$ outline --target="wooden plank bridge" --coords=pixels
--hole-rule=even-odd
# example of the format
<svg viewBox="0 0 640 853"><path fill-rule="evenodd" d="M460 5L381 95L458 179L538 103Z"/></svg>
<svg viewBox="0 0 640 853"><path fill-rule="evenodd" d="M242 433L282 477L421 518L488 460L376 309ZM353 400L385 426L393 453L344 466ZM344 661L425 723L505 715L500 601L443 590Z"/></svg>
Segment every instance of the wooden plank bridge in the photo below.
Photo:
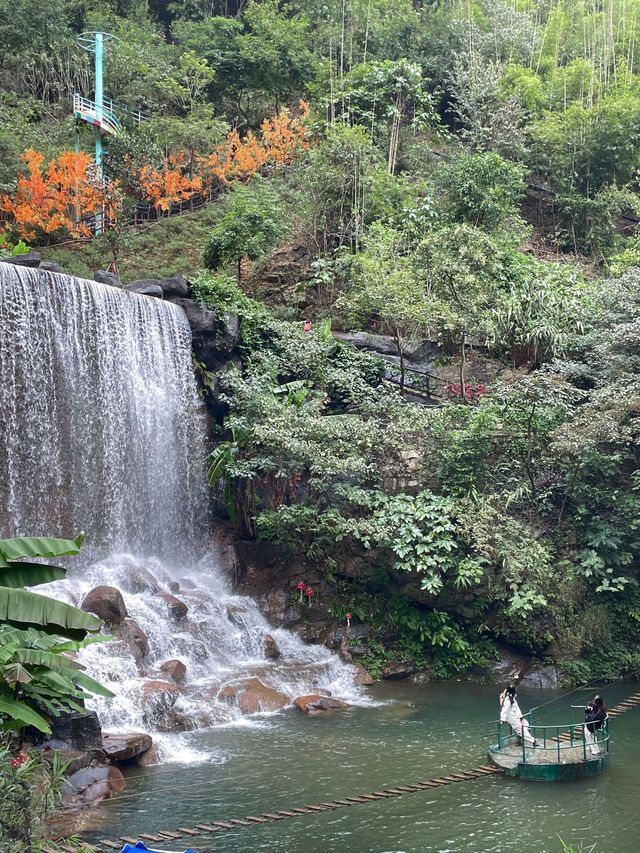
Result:
<svg viewBox="0 0 640 853"><path fill-rule="evenodd" d="M134 844L139 840L155 844L168 842L174 845L177 841L184 847L192 844L197 837L205 839L218 833L321 813L407 795L465 782L469 782L504 773L502 769L493 765L482 765L472 769L435 777L428 780L355 795L319 803L238 818L218 819L198 823L190 827L179 827L175 829L141 833L138 837L120 836L118 840L104 839L94 843L78 842L80 848L99 853L113 853L120 850L125 843ZM607 712L612 719L640 705L640 690L616 705ZM77 853L78 845L64 842L57 842L56 847L43 847L43 853ZM567 740L572 736L568 730L560 739Z"/></svg>

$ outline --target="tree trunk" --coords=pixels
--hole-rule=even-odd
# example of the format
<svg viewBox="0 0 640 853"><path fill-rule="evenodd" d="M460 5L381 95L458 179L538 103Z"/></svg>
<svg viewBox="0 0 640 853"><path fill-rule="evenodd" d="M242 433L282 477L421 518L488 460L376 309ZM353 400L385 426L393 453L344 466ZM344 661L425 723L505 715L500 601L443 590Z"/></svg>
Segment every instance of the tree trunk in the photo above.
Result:
<svg viewBox="0 0 640 853"><path fill-rule="evenodd" d="M237 277L238 285L242 284L241 283L242 275L242 258L239 258L237 262Z"/></svg>
<svg viewBox="0 0 640 853"><path fill-rule="evenodd" d="M460 354L461 355L460 362L460 368L459 372L460 380L460 392L462 401L466 403L466 383L465 378L466 356L466 334L463 333Z"/></svg>

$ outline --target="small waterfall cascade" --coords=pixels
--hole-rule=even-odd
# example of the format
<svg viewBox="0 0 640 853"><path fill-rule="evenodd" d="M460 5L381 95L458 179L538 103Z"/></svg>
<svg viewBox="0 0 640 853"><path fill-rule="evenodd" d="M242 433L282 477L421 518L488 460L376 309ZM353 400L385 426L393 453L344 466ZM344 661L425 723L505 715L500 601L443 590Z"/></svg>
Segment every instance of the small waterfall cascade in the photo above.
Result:
<svg viewBox="0 0 640 853"><path fill-rule="evenodd" d="M208 544L207 493L204 468L205 419L191 364L191 333L183 311L170 303L62 274L0 263L0 536L39 535L71 537L83 529L88 536L81 559L70 560L68 580L43 588L50 594L77 605L95 585L116 586L124 596L128 617L115 642L93 645L80 654L87 671L115 691L116 700L93 700L105 729L180 732L248 720L229 696L236 686L258 678L262 687L290 698L323 689L348 700L359 701L353 670L322 646L306 646L294 633L271 629L252 599L234 595ZM184 756L184 735L159 735L163 760ZM187 665L184 684L178 688L159 667L173 658ZM176 619L166 595L173 587L189 612ZM271 632L281 652L277 661L265 657L265 636Z"/></svg>

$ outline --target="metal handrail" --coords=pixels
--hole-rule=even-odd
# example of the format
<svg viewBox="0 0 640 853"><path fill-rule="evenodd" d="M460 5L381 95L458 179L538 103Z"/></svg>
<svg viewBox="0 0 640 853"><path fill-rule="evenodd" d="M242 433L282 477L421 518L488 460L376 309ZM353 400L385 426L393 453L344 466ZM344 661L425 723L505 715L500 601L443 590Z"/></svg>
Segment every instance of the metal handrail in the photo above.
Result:
<svg viewBox="0 0 640 853"><path fill-rule="evenodd" d="M98 123L103 126L112 133L116 133L121 127L119 119L111 107L106 102L103 106L99 117L96 102L77 93L73 94L73 110L83 119L92 123Z"/></svg>
<svg viewBox="0 0 640 853"><path fill-rule="evenodd" d="M584 731L585 723L572 722L568 727L566 723L559 725L529 725L529 731L536 742L541 743L543 748L547 749L547 741L553 742L556 750L558 763L560 763L561 751L582 745L583 760L587 762L587 743ZM522 745L522 762L527 764L527 744L525 738L518 734L509 723L510 735L503 737L501 723L498 719L497 731L498 737L497 747L499 752L503 747L504 743L510 741L513 736L521 737ZM609 718L608 713L600 728L594 730L595 745L600 749L604 743L605 752L609 752L609 733L608 726ZM562 743L560 736L569 733L569 740ZM524 719L531 718L532 711L522 715ZM584 711L584 706L571 706L572 708L579 707Z"/></svg>

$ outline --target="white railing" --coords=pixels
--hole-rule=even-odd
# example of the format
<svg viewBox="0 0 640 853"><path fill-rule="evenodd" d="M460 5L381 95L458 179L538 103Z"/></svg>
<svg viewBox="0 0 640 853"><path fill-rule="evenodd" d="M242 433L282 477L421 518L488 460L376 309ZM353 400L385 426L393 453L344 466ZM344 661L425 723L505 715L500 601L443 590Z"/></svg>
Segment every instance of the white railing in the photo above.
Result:
<svg viewBox="0 0 640 853"><path fill-rule="evenodd" d="M102 130L112 133L116 133L121 127L120 122L110 102L104 104L100 116L97 113L97 106L95 102L76 93L73 97L73 109L75 114L83 120L91 124L98 124Z"/></svg>

